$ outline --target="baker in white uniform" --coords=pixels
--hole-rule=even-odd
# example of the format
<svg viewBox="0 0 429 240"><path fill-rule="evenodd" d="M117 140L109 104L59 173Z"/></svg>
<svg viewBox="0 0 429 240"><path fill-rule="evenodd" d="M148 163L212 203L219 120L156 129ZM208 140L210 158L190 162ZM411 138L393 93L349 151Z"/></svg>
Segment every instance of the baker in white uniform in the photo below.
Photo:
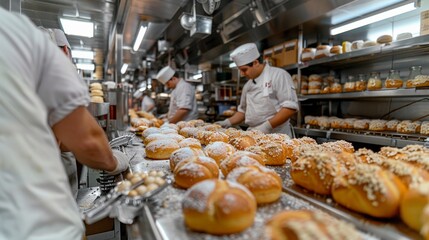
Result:
<svg viewBox="0 0 429 240"><path fill-rule="evenodd" d="M163 84L169 88L173 89L170 95L170 103L167 118L170 123L176 123L180 121L187 121L197 119L198 115L197 105L195 95L195 87L190 84L183 79L178 77L178 75L171 67L167 66L159 71L156 78Z"/></svg>
<svg viewBox="0 0 429 240"><path fill-rule="evenodd" d="M89 102L88 89L79 78L72 64L50 40L25 17L0 9L0 72L0 147L0 217L3 221L0 225L0 239L82 239L84 228L76 205L68 186L67 176L61 163L59 152L55 137L71 150L83 164L93 167L97 166L114 174L124 170L128 167L128 162L124 154L112 154L106 136L95 120L86 109L85 105Z"/></svg>
<svg viewBox="0 0 429 240"><path fill-rule="evenodd" d="M284 133L291 136L291 129L289 124L289 118L296 113L299 109L297 98L292 79L289 73L280 68L270 66L262 61L258 50L256 44L252 43L248 43L240 46L233 51L230 56L237 66L240 71L241 75L247 77L248 81L243 87L240 104L236 113L231 117L222 121L217 123L224 127L230 127L231 125L238 124L245 120L245 123L249 125L249 129L257 129L264 133Z"/></svg>

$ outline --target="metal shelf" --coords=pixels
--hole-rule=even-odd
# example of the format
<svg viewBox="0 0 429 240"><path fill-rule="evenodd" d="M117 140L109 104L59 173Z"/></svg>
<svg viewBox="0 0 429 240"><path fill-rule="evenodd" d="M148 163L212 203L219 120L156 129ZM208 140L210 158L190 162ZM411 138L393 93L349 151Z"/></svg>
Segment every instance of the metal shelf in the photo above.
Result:
<svg viewBox="0 0 429 240"><path fill-rule="evenodd" d="M326 130L307 128L299 128L294 128L296 134L313 137L321 137L329 139L333 139L344 140L352 142L366 143L371 144L385 146L399 147L403 147L407 145L414 144L424 145L425 141L429 139L428 137L416 134L413 135L409 134L404 134L380 132L364 131L354 131L346 132L335 130Z"/></svg>
<svg viewBox="0 0 429 240"><path fill-rule="evenodd" d="M301 62L298 67L302 69L318 65L328 65L335 68L340 68L343 66L353 63L375 60L382 57L388 56L389 54L413 51L418 54L426 54L426 52L421 49L429 46L429 35L424 35L416 37L393 42L387 45L380 45L361 49L354 51L323 58L319 59L315 59L307 62Z"/></svg>
<svg viewBox="0 0 429 240"><path fill-rule="evenodd" d="M368 98L372 98L395 97L420 97L429 96L429 88L408 88L406 89L385 89L374 91L351 92L343 93L325 94L303 95L299 95L299 101L303 101L311 99L345 99Z"/></svg>

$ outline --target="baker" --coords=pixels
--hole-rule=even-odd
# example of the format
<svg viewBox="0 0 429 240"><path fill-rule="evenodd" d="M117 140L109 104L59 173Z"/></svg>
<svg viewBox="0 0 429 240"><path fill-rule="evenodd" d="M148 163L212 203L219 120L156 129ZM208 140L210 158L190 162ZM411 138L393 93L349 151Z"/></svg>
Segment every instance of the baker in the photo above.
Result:
<svg viewBox="0 0 429 240"><path fill-rule="evenodd" d="M170 95L170 103L167 118L170 123L176 123L180 121L187 121L197 119L198 115L197 106L195 95L195 87L193 86L182 78L180 78L177 72L173 70L170 66L166 66L159 71L156 77L160 82L169 88L173 89Z"/></svg>
<svg viewBox="0 0 429 240"><path fill-rule="evenodd" d="M248 43L238 47L232 52L230 56L237 66L241 75L246 77L248 80L244 86L242 92L240 104L236 113L231 117L217 123L224 127L229 127L244 121L249 127L249 129L256 129L264 133L284 133L292 136L289 120L299 109L297 97L292 79L288 72L280 68L271 66L263 62L255 43Z"/></svg>

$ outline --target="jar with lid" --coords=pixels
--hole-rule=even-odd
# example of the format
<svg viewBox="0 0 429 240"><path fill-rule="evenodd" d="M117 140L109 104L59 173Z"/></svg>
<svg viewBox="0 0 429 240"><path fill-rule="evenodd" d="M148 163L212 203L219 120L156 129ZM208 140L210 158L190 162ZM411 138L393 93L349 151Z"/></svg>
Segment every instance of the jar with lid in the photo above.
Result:
<svg viewBox="0 0 429 240"><path fill-rule="evenodd" d="M365 91L367 88L367 83L365 74L358 74L358 78L355 83L355 87L356 91Z"/></svg>
<svg viewBox="0 0 429 240"><path fill-rule="evenodd" d="M342 87L340 83L338 82L340 82L339 79L334 79L334 81L330 86L330 93L341 93L342 91Z"/></svg>
<svg viewBox="0 0 429 240"><path fill-rule="evenodd" d="M370 90L380 90L382 87L382 82L380 77L380 73L378 72L371 72L370 76L367 83L367 89Z"/></svg>
<svg viewBox="0 0 429 240"><path fill-rule="evenodd" d="M415 79L416 76L421 75L422 75L422 66L413 66L411 67L410 68L410 73L408 79L408 80L412 80Z"/></svg>
<svg viewBox="0 0 429 240"><path fill-rule="evenodd" d="M355 90L355 81L354 76L349 75L347 80L345 84L344 85L344 92L354 92Z"/></svg>
<svg viewBox="0 0 429 240"><path fill-rule="evenodd" d="M393 88L395 89L400 88L403 86L403 82L400 76L400 71L398 70L390 70L387 78L385 81L385 88Z"/></svg>

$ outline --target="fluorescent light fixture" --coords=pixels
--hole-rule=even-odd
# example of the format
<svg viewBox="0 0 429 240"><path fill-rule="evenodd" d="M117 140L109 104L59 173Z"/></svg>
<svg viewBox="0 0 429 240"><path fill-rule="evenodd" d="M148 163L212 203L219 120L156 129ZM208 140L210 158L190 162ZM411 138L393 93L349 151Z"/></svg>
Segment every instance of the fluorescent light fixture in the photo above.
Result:
<svg viewBox="0 0 429 240"><path fill-rule="evenodd" d="M191 77L195 80L196 80L200 78L202 78L202 74L196 74Z"/></svg>
<svg viewBox="0 0 429 240"><path fill-rule="evenodd" d="M236 66L235 62L233 62L229 64L229 68L235 68Z"/></svg>
<svg viewBox="0 0 429 240"><path fill-rule="evenodd" d="M87 70L94 71L95 67L95 65L91 63L77 63L76 66L78 69L85 70Z"/></svg>
<svg viewBox="0 0 429 240"><path fill-rule="evenodd" d="M93 60L94 58L94 52L92 51L76 50L72 50L72 56L73 58L88 59Z"/></svg>
<svg viewBox="0 0 429 240"><path fill-rule="evenodd" d="M123 75L126 71L128 67L128 64L126 63L124 63L121 68L121 72Z"/></svg>
<svg viewBox="0 0 429 240"><path fill-rule="evenodd" d="M335 27L330 30L330 34L332 35L336 35L345 32L367 25L383 20L389 18L414 10L416 7L414 2L412 2L402 6L385 11L356 21L351 22L347 24L337 27Z"/></svg>
<svg viewBox="0 0 429 240"><path fill-rule="evenodd" d="M140 26L140 28L136 39L133 46L133 50L136 51L139 49L144 36L147 30L147 26Z"/></svg>
<svg viewBox="0 0 429 240"><path fill-rule="evenodd" d="M82 36L86 37L91 38L94 36L94 23L92 22L86 21L82 21L74 20L70 19L60 18L60 21L63 29L66 34L71 35Z"/></svg>

